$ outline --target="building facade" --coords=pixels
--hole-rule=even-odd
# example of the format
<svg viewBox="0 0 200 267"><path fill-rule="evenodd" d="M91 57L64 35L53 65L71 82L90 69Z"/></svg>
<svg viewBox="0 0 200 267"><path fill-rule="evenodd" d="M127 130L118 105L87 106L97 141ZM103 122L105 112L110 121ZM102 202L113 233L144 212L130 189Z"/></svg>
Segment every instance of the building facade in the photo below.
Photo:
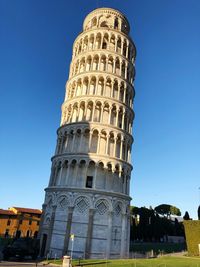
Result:
<svg viewBox="0 0 200 267"><path fill-rule="evenodd" d="M0 237L11 238L18 237L16 238L23 237L30 237L37 238L38 233L39 229L39 224L42 211L38 209L34 209L17 207L12 207L7 210L1 209L0 210Z"/></svg>
<svg viewBox="0 0 200 267"><path fill-rule="evenodd" d="M73 246L73 256L89 258L122 258L128 256L129 248L129 209L130 199L129 192L131 172L131 147L133 142L132 127L134 117L133 106L133 101L135 93L133 85L135 73L134 64L136 52L135 46L129 35L130 27L126 17L119 11L109 8L98 8L90 13L84 20L82 33L78 35L73 46L73 54L70 69L69 78L66 84L66 94L62 109L61 124L57 132L57 144L55 154L52 158L52 166L49 184L46 191L40 230L41 246L41 255L60 256L70 254Z"/></svg>

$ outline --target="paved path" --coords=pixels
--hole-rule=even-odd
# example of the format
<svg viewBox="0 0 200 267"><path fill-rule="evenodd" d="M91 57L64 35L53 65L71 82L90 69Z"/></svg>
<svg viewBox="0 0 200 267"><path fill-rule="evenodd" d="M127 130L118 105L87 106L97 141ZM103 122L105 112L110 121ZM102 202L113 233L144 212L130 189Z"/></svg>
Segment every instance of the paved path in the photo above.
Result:
<svg viewBox="0 0 200 267"><path fill-rule="evenodd" d="M11 267L25 267L25 266L29 267L44 266L49 266L51 265L47 265L42 263L37 263L37 264L33 262L22 262L6 261L0 261L0 267L5 267L3 266L8 267L8 266Z"/></svg>

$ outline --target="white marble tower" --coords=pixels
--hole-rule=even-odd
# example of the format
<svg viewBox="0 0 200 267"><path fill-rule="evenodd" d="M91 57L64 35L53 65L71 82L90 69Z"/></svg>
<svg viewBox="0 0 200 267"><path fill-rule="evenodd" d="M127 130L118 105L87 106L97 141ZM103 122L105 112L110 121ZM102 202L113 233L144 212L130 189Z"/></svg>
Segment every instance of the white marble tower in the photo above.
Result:
<svg viewBox="0 0 200 267"><path fill-rule="evenodd" d="M88 14L83 23L83 31L79 34L74 43L69 78L66 84L66 94L62 109L61 124L57 131L57 145L55 154L52 158L52 166L50 180L46 192L40 229L41 247L41 255L45 255L49 252L53 256L70 255L72 246L71 234L75 235L73 257L100 258L123 258L128 256L129 248L129 208L130 200L129 191L131 172L131 147L133 142L132 131L132 125L134 117L133 106L133 99L135 94L133 84L135 73L134 64L136 52L134 44L129 35L129 24L125 16L120 12L111 8L98 8Z"/></svg>

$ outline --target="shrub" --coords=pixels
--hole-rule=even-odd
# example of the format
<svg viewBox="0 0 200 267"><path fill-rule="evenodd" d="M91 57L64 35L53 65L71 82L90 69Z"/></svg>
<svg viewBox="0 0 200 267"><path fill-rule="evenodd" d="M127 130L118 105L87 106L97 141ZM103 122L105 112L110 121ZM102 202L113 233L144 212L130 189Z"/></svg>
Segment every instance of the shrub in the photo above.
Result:
<svg viewBox="0 0 200 267"><path fill-rule="evenodd" d="M199 254L199 249L198 244L200 244L200 220L188 220L183 222L185 230L186 240L187 245L188 255L193 256L198 256Z"/></svg>

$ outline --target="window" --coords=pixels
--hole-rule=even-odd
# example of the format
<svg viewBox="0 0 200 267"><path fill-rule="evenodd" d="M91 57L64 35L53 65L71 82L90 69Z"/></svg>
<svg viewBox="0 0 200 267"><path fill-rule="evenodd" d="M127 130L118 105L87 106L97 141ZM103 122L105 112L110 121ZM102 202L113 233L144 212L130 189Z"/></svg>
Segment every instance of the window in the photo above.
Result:
<svg viewBox="0 0 200 267"><path fill-rule="evenodd" d="M118 23L119 25L118 21L118 18L116 18L114 24L114 29L118 29Z"/></svg>
<svg viewBox="0 0 200 267"><path fill-rule="evenodd" d="M103 21L100 25L100 27L106 27L107 29L108 26L106 21Z"/></svg>
<svg viewBox="0 0 200 267"><path fill-rule="evenodd" d="M8 218L7 225L8 227L11 223L11 220L9 219Z"/></svg>
<svg viewBox="0 0 200 267"><path fill-rule="evenodd" d="M37 225L39 225L39 221L37 221Z"/></svg>
<svg viewBox="0 0 200 267"><path fill-rule="evenodd" d="M105 42L103 42L102 49L107 49L107 43Z"/></svg>
<svg viewBox="0 0 200 267"><path fill-rule="evenodd" d="M88 188L92 188L93 178L93 176L87 176L86 183L86 187Z"/></svg>
<svg viewBox="0 0 200 267"><path fill-rule="evenodd" d="M29 225L33 224L32 223L32 220L29 220Z"/></svg>

